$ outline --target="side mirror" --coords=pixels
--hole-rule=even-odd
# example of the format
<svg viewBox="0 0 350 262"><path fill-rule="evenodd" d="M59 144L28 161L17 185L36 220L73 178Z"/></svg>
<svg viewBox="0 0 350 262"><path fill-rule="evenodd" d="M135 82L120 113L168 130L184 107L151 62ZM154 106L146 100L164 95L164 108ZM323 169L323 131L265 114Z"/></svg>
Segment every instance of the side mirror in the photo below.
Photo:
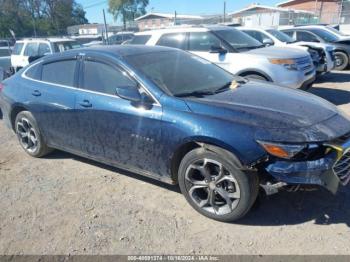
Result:
<svg viewBox="0 0 350 262"><path fill-rule="evenodd" d="M269 46L274 45L274 41L273 43L272 39L266 38L264 40L263 38L263 43L265 46Z"/></svg>
<svg viewBox="0 0 350 262"><path fill-rule="evenodd" d="M221 46L211 46L210 53L214 53L225 54L228 52L226 49Z"/></svg>
<svg viewBox="0 0 350 262"><path fill-rule="evenodd" d="M140 102L142 99L141 95L137 89L133 86L121 86L116 88L116 95L123 99L125 99L134 102Z"/></svg>

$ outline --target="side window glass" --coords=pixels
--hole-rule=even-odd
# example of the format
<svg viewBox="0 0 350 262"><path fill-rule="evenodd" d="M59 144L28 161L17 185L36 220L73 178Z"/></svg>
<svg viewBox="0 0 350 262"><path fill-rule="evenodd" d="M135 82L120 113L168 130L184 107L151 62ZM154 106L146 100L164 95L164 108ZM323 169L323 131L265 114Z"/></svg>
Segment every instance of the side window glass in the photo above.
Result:
<svg viewBox="0 0 350 262"><path fill-rule="evenodd" d="M14 55L20 55L23 47L24 45L24 43L16 43L14 46L12 53Z"/></svg>
<svg viewBox="0 0 350 262"><path fill-rule="evenodd" d="M124 73L118 69L104 63L99 62L95 61L88 61L90 60L84 62L83 88L87 90L103 93L111 95L116 95L116 87L127 86L131 86L137 88L136 82L131 79Z"/></svg>
<svg viewBox="0 0 350 262"><path fill-rule="evenodd" d="M221 41L214 35L208 32L196 32L194 33L190 33L189 44L189 50L194 51L202 51L209 52L212 48L214 46L221 46Z"/></svg>
<svg viewBox="0 0 350 262"><path fill-rule="evenodd" d="M38 56L38 43L28 43L25 48L24 55L25 56Z"/></svg>
<svg viewBox="0 0 350 262"><path fill-rule="evenodd" d="M54 62L42 65L42 78L41 76L42 81L69 86L74 86L74 79L76 64L76 60L64 60L62 61Z"/></svg>
<svg viewBox="0 0 350 262"><path fill-rule="evenodd" d="M169 34L165 34L161 36L157 43L157 45L170 47L182 49L186 49L186 34L184 33L173 33Z"/></svg>
<svg viewBox="0 0 350 262"><path fill-rule="evenodd" d="M313 35L307 32L299 31L301 32L297 32L297 39L298 41L315 42L319 42L317 38Z"/></svg>
<svg viewBox="0 0 350 262"><path fill-rule="evenodd" d="M49 45L45 43L40 43L39 45L38 56L43 56L48 54L51 53Z"/></svg>
<svg viewBox="0 0 350 262"><path fill-rule="evenodd" d="M248 30L243 32L247 33L250 36L262 43L263 41L263 37L265 36L261 33L257 31Z"/></svg>
<svg viewBox="0 0 350 262"><path fill-rule="evenodd" d="M292 31L281 31L286 34L292 38L294 38L294 32Z"/></svg>

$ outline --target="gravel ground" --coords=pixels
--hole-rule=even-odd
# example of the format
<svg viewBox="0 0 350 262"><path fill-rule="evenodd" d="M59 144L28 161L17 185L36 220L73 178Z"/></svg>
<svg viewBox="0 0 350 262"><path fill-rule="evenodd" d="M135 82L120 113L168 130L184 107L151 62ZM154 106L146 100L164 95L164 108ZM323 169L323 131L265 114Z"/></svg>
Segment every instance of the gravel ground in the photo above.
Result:
<svg viewBox="0 0 350 262"><path fill-rule="evenodd" d="M350 187L344 188L335 196L323 191L290 193L284 192L260 201L246 218L235 224L217 222L206 218L195 212L186 202L176 187L165 185L143 177L113 168L66 153L57 151L46 158L40 159L30 158L20 147L13 133L0 122L0 254L241 254L350 254ZM350 73L333 73L324 77L309 91L334 103L350 114Z"/></svg>

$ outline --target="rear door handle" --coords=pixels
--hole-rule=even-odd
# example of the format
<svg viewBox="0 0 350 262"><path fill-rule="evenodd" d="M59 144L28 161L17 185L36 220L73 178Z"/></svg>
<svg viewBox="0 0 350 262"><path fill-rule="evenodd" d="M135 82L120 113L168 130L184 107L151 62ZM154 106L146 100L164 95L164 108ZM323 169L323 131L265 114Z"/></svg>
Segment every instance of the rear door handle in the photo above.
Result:
<svg viewBox="0 0 350 262"><path fill-rule="evenodd" d="M92 107L92 105L89 100L84 100L78 104L80 104L80 106L87 108Z"/></svg>
<svg viewBox="0 0 350 262"><path fill-rule="evenodd" d="M34 90L32 93L33 96L41 96L41 92L38 90Z"/></svg>

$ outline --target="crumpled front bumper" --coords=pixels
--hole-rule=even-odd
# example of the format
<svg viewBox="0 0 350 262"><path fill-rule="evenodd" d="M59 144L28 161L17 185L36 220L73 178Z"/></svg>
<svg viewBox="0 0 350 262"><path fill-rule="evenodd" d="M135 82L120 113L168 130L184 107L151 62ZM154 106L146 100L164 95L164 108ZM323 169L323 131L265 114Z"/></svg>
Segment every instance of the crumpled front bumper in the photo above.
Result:
<svg viewBox="0 0 350 262"><path fill-rule="evenodd" d="M334 194L339 190L340 178L335 173L333 169L339 159L341 159L344 153L350 151L350 139L347 142L341 145L328 145L332 150L322 158L315 160L296 162L298 161L277 160L267 165L265 169L271 175L278 181L293 185L318 185L324 187ZM350 177L350 170L349 175Z"/></svg>

